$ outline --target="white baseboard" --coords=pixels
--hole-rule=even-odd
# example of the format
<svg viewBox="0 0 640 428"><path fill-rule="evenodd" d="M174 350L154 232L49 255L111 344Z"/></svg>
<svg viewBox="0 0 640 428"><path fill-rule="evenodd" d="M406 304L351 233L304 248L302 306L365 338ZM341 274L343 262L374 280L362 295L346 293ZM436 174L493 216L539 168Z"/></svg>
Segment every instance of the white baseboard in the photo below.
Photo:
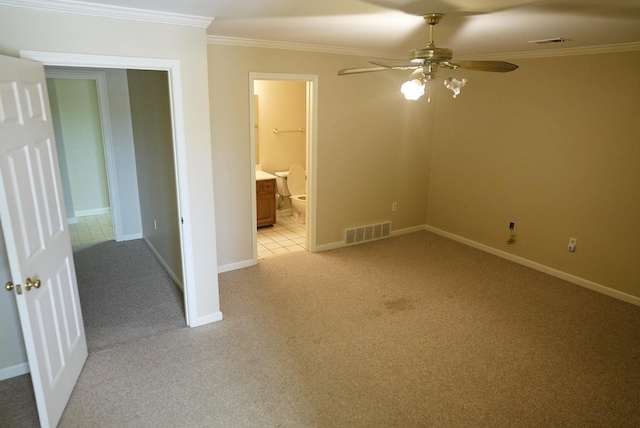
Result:
<svg viewBox="0 0 640 428"><path fill-rule="evenodd" d="M133 240L142 239L143 237L142 233L138 233L136 234L124 235L121 240L124 241L128 241Z"/></svg>
<svg viewBox="0 0 640 428"><path fill-rule="evenodd" d="M218 266L218 273L222 273L240 269L255 265L257 261L251 260L247 260L239 262L224 265Z"/></svg>
<svg viewBox="0 0 640 428"><path fill-rule="evenodd" d="M326 244L318 245L317 244L315 252L318 252L327 251L339 248L346 246L345 241L339 241L335 242Z"/></svg>
<svg viewBox="0 0 640 428"><path fill-rule="evenodd" d="M30 372L30 370L28 362L24 362L26 363L19 364L1 369L0 370L0 381L1 381L26 374Z"/></svg>
<svg viewBox="0 0 640 428"><path fill-rule="evenodd" d="M425 224L423 229L455 241L486 252L533 269L550 275L566 281L635 305L640 307L640 298L623 292L565 272L541 264L506 252L489 246L436 228Z"/></svg>
<svg viewBox="0 0 640 428"><path fill-rule="evenodd" d="M79 210L75 211L75 217L80 217L98 215L107 214L111 213L111 209L110 207L107 207L103 208L99 208L87 210Z"/></svg>
<svg viewBox="0 0 640 428"><path fill-rule="evenodd" d="M635 305L640 307L640 298L629 294L559 270L506 252L452 233L427 225L420 225L413 227L391 231L390 236L395 236L422 231L428 231L463 244L511 261L569 282ZM220 273L254 265L253 261L246 261L222 266L219 266L218 271ZM346 246L344 240L316 246L316 252L328 251Z"/></svg>
<svg viewBox="0 0 640 428"><path fill-rule="evenodd" d="M390 236L397 236L426 230L425 225L420 225L418 226L396 230L393 230L390 232Z"/></svg>
<svg viewBox="0 0 640 428"><path fill-rule="evenodd" d="M197 318L196 320L191 322L188 326L192 328L201 326L215 322L221 321L223 319L223 315L221 311L219 311L212 314L202 317Z"/></svg>
<svg viewBox="0 0 640 428"><path fill-rule="evenodd" d="M165 270L167 272L174 282L182 291L184 294L184 286L181 279L177 277L177 276L169 266L160 255L156 249L146 237L142 238L152 252L156 258L161 264Z"/></svg>

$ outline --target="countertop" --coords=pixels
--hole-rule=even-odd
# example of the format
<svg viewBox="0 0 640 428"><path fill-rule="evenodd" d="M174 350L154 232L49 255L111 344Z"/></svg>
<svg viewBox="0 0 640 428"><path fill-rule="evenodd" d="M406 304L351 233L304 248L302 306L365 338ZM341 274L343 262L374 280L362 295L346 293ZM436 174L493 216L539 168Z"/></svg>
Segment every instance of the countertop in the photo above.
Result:
<svg viewBox="0 0 640 428"><path fill-rule="evenodd" d="M261 170L257 170L255 174L256 174L256 181L267 180L272 179L276 179L276 176Z"/></svg>

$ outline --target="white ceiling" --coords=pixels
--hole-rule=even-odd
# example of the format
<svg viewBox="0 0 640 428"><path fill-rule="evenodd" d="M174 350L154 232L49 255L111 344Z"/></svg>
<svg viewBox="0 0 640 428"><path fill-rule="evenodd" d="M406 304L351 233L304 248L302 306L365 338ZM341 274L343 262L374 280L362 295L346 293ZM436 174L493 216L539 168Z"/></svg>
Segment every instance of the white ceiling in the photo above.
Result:
<svg viewBox="0 0 640 428"><path fill-rule="evenodd" d="M397 57L405 57L409 50L425 46L428 39L428 27L420 16L434 12L446 13L446 17L435 29L436 46L454 49L454 59L475 58L498 54L531 53L556 49L576 49L607 45L634 44L636 50L640 40L640 0L367 0L109 0L84 0L93 3L215 18L207 30L207 35L246 39L315 45L384 53ZM571 41L563 43L537 45L527 41L562 37Z"/></svg>

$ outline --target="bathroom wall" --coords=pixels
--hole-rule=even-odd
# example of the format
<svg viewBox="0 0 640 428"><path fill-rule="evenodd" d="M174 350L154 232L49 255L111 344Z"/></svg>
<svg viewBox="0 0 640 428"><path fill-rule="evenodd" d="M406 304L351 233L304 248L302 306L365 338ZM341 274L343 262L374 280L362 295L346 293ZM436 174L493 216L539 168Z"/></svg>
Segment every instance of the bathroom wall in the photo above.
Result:
<svg viewBox="0 0 640 428"><path fill-rule="evenodd" d="M49 80L48 86L54 86L57 95L55 99L60 120L60 129L62 136L67 165L72 200L75 213L68 213L68 217L77 217L85 215L92 215L110 212L110 204L104 156L104 148L98 103L98 98L95 80L67 79L54 78Z"/></svg>
<svg viewBox="0 0 640 428"><path fill-rule="evenodd" d="M306 83L301 81L263 81L254 81L254 92L257 96L258 104L258 155L256 162L262 164L262 169L270 173L288 170L292 164L297 163L306 168ZM273 133L273 127L281 131L296 130L301 127L305 132L299 132Z"/></svg>

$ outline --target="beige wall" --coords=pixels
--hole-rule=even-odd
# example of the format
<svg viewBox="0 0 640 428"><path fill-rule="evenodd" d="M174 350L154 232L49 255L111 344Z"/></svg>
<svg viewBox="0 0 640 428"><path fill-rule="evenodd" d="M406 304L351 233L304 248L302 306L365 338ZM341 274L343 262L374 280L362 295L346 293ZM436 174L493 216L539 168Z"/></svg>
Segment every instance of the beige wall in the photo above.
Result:
<svg viewBox="0 0 640 428"><path fill-rule="evenodd" d="M98 102L97 86L95 80L63 79L53 78L47 86L55 86L57 95L56 99L60 120L60 127L62 135L70 184L71 195L64 195L72 198L75 212L66 214L70 217L98 214L110 209L109 191L107 181L104 147Z"/></svg>
<svg viewBox="0 0 640 428"><path fill-rule="evenodd" d="M297 163L306 168L306 83L302 81L273 81L263 80L254 82L254 92L257 96L258 122L258 147L256 153L256 162L262 164L262 169L270 173L288 170L292 164ZM289 132L276 134L271 130L275 128L281 131L294 130L302 128L305 132Z"/></svg>
<svg viewBox="0 0 640 428"><path fill-rule="evenodd" d="M171 112L168 75L165 71L127 70L127 78L129 85L130 103L134 142L142 227L143 236L174 280L182 289L182 265L180 243L180 222L178 214L178 204L171 118Z"/></svg>
<svg viewBox="0 0 640 428"><path fill-rule="evenodd" d="M454 74L467 76L469 82L457 99L450 98L450 93L437 98L437 102L427 222L431 226L622 292L640 297L640 123L640 52L518 60L521 69L509 74L470 72ZM509 220L516 222L517 243L507 246ZM574 254L566 251L570 236L577 238L577 249Z"/></svg>
<svg viewBox="0 0 640 428"><path fill-rule="evenodd" d="M250 141L249 72L305 74L318 75L317 196L317 245L322 246L343 241L345 228L393 220L393 229L397 230L424 224L429 176L430 139L433 113L431 103L407 103L398 89L407 76L403 73L374 73L357 76L337 76L337 71L343 67L367 65L367 58L352 56L209 44L208 48L212 142L219 261L220 266L252 260L253 251L251 205L252 194ZM392 214L390 204L398 201L398 211Z"/></svg>
<svg viewBox="0 0 640 428"><path fill-rule="evenodd" d="M185 242L186 250L193 267L189 275L194 287L197 304L191 306L190 319L195 325L220 318L216 262L216 242L212 176L206 41L206 34L203 28L76 15L44 12L0 5L0 54L17 57L22 50L91 54L178 60L180 64L181 95L184 112L184 153L189 216L185 218L185 226L193 232Z"/></svg>
<svg viewBox="0 0 640 428"><path fill-rule="evenodd" d="M338 77L335 72L342 67L366 64L363 58L303 52L209 45L209 61L214 171L218 209L219 264L223 265L251 258L250 157L248 72L319 74L318 187L318 246L343 240L343 229L392 218L395 230L425 224L508 254L640 298L640 238L640 167L638 107L640 59L639 52L517 60L520 70L506 74L453 71L447 74L470 79L457 100L444 88L436 84L432 103L404 101L394 88L404 81L403 73L374 73L366 75ZM509 221L516 221L516 244L507 245ZM570 236L578 239L576 253L566 251ZM389 208L391 201L398 201L399 211L392 215Z"/></svg>

